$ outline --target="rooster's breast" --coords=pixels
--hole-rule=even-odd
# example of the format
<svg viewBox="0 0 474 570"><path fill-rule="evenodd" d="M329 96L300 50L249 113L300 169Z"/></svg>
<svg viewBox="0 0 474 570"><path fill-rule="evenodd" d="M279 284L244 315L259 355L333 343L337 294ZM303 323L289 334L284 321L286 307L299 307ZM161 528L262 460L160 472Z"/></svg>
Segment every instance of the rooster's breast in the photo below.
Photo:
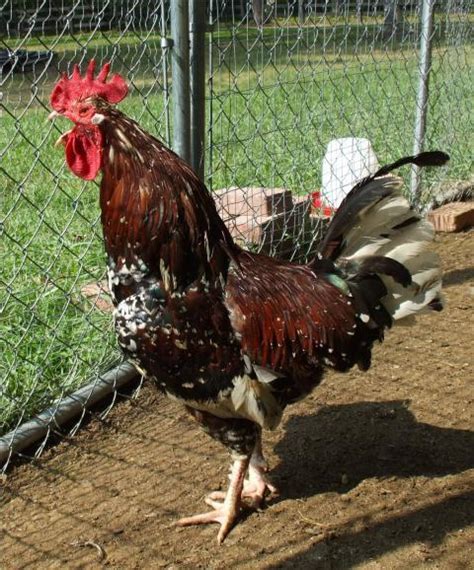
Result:
<svg viewBox="0 0 474 570"><path fill-rule="evenodd" d="M135 293L120 301L114 313L115 328L120 346L133 362L166 393L186 402L199 402L216 401L233 388L233 379L243 374L244 367L239 344L230 325L226 310L219 298L193 287L186 291L170 293L164 290L162 283L157 281L141 285Z"/></svg>

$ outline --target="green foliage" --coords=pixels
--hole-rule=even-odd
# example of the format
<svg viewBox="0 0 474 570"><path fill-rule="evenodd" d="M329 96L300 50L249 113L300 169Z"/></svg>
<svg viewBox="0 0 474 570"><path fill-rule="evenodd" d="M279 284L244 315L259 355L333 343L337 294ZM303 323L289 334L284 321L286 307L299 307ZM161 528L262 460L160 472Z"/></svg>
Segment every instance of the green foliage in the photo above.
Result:
<svg viewBox="0 0 474 570"><path fill-rule="evenodd" d="M412 152L418 78L416 57L387 59L381 54L373 54L369 57L341 58L339 62L318 62L311 73L285 68L280 69L268 68L257 80L251 75L245 78L242 73L232 85L219 85L214 94L212 139L208 154L211 166L209 176L213 187L258 185L272 187L286 187L300 195L320 187L321 164L327 145L334 138L353 136L369 138L381 163L389 162ZM430 102L427 119L425 149L444 149L452 156L448 169L424 171L424 186L427 190L441 178L464 179L470 176L472 161L469 148L472 135L472 116L469 110L474 102L469 62L472 58L472 51L463 57L453 49L434 52Z"/></svg>

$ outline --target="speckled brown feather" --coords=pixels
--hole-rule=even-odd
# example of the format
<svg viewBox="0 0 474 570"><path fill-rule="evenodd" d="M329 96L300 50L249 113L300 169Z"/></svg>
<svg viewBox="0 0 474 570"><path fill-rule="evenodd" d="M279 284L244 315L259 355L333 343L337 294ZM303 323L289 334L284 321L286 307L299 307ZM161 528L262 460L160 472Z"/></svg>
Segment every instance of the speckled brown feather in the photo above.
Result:
<svg viewBox="0 0 474 570"><path fill-rule="evenodd" d="M176 155L118 111L108 108L103 110L107 118L101 126L105 139L101 203L105 245L109 260L109 267L116 281L111 286L117 308L116 322L120 344L150 377L170 393L182 399L203 400L215 399L243 369L240 345L236 339L222 299L230 259L225 250L236 249L227 229L217 214L211 196L190 168ZM129 276L130 267L145 268L135 280ZM128 318L133 307L133 319Z"/></svg>
<svg viewBox="0 0 474 570"><path fill-rule="evenodd" d="M261 255L243 253L238 257L240 267L238 271L231 266L226 291L226 304L230 311L232 325L241 337L242 348L253 361L264 367L291 374L295 366L314 367L327 363L339 370L345 370L357 362L357 346L364 331L356 317L350 298L326 280L323 275L318 274L307 267L280 261Z"/></svg>
<svg viewBox="0 0 474 570"><path fill-rule="evenodd" d="M214 253L224 265L214 268L218 271L225 268L227 255L223 255L218 243L222 241L229 247L234 247L228 231L218 216L210 195L188 165L158 141L146 133L141 141L137 132L129 128L132 122L116 110L109 110L110 120L105 121L103 128L106 138L106 148L113 148L113 160L110 159L110 152L104 152L103 177L101 188L102 221L104 225L107 250L112 255L122 254L123 242L130 243L129 252L132 256L138 253L149 260L164 258L166 262L175 263L177 271L184 270L178 260L182 249L188 247L187 256L207 259L203 237L206 232L217 247ZM130 143L128 149L117 134L118 129L125 134ZM209 265L213 265L218 260L211 258ZM125 216L124 223L119 221ZM154 142L151 146L148 138Z"/></svg>

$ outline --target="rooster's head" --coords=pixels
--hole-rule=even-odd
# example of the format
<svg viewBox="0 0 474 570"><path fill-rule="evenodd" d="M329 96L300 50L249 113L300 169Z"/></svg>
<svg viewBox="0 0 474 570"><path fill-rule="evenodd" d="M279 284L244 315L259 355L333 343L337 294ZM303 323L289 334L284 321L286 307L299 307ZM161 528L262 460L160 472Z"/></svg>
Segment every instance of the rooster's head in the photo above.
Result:
<svg viewBox="0 0 474 570"><path fill-rule="evenodd" d="M101 167L102 157L103 136L99 126L105 117L102 112L107 106L118 103L127 95L128 89L126 82L120 75L116 74L110 80L106 80L110 69L110 63L106 63L94 78L95 62L93 58L89 63L84 78L80 73L79 67L75 65L71 76L64 75L55 85L50 98L51 105L54 110L50 115L50 119L62 114L74 123L74 127L60 137L59 141L65 145L67 163L72 172L83 179L90 180L94 179Z"/></svg>

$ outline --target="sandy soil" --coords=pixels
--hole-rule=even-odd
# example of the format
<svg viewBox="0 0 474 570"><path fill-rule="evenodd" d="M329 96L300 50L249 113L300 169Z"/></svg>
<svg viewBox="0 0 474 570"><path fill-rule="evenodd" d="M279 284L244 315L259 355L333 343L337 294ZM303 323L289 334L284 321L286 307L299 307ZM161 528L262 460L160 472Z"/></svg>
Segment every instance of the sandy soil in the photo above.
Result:
<svg viewBox="0 0 474 570"><path fill-rule="evenodd" d="M194 427L192 420L178 407L145 385L138 399L119 403L104 422L94 418L78 435L48 450L38 462L17 465L5 478L0 506L1 551L0 569L41 568L95 569L105 567L122 569L233 568L375 569L440 568L449 570L474 568L474 441L472 405L474 318L474 232L439 237L437 247L444 259L448 308L443 314L422 319L414 328L399 328L389 333L387 341L376 349L373 368L367 373L331 374L310 398L290 409L281 428L265 437L274 482L280 487L280 495L269 499L263 511L249 513L219 548L216 543L216 525L181 529L172 526L177 517L204 510L204 493L226 485L228 454Z"/></svg>

